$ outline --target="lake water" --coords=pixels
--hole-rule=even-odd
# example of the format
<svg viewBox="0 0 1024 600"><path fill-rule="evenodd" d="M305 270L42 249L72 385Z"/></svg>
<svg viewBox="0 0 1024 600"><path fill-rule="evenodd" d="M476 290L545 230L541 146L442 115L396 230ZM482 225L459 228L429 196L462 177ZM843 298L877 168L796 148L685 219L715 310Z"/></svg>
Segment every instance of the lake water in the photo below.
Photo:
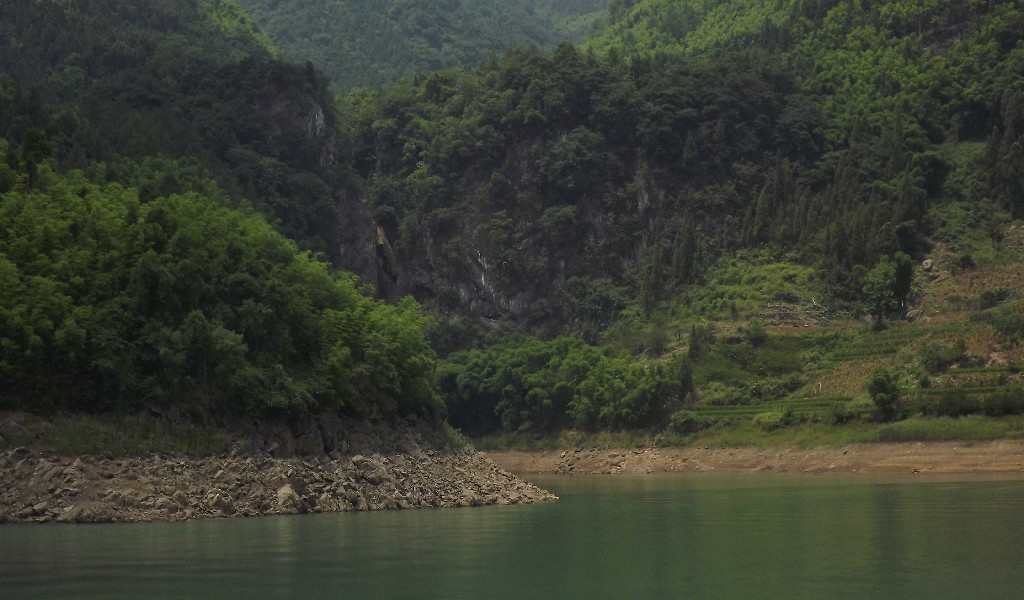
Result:
<svg viewBox="0 0 1024 600"><path fill-rule="evenodd" d="M133 525L0 527L0 598L150 599L167 598L781 598L1020 598L1024 592L1024 479L891 480L808 477L691 475L634 477L538 477L533 480L562 496L560 502L531 506L341 514Z"/></svg>

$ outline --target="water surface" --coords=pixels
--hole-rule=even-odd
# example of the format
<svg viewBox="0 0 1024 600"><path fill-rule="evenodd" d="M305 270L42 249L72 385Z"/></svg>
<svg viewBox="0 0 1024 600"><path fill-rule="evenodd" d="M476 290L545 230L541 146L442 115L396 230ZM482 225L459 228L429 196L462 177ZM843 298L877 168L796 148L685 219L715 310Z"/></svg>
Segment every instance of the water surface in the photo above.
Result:
<svg viewBox="0 0 1024 600"><path fill-rule="evenodd" d="M532 506L323 515L133 525L0 527L0 598L21 598L639 598L1019 598L1024 580L1024 479L894 480L772 476L687 475L634 477L536 477L535 481L563 497L559 502Z"/></svg>

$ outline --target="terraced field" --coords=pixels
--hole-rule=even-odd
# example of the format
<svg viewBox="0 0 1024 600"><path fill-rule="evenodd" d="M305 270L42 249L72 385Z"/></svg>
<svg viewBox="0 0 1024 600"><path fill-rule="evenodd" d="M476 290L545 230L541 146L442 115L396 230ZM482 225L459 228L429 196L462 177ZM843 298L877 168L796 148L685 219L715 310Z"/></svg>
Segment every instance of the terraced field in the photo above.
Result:
<svg viewBox="0 0 1024 600"><path fill-rule="evenodd" d="M822 415L837 406L842 407L860 414L866 414L870 412L870 407L856 407L850 406L853 399L849 397L811 397L752 404L723 406L709 405L698 406L694 411L700 419L715 421L727 419L749 419L761 413L790 411L795 415L801 416Z"/></svg>

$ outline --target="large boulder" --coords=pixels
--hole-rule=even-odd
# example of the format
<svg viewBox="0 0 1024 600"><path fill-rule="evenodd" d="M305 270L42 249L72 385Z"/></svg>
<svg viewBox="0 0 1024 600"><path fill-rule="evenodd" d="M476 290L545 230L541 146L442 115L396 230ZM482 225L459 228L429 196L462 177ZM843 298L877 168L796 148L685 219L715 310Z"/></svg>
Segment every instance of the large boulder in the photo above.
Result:
<svg viewBox="0 0 1024 600"><path fill-rule="evenodd" d="M106 504L101 502L91 501L85 501L73 505L69 507L57 517L57 521L64 523L98 523L111 522L116 520L116 511Z"/></svg>
<svg viewBox="0 0 1024 600"><path fill-rule="evenodd" d="M291 484L285 484L278 489L276 493L278 512L289 514L308 512L306 505Z"/></svg>
<svg viewBox="0 0 1024 600"><path fill-rule="evenodd" d="M351 463L357 475L367 482L373 485L379 485L391 479L387 469L380 458L376 456L367 457L357 454L351 458Z"/></svg>

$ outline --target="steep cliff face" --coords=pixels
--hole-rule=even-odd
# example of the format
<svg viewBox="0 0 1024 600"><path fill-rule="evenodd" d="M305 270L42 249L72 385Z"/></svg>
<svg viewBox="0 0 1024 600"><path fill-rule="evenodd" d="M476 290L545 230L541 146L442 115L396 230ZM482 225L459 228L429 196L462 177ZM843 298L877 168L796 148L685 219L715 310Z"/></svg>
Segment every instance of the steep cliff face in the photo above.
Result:
<svg viewBox="0 0 1024 600"><path fill-rule="evenodd" d="M299 173L280 187L281 196L302 194L322 208L302 222L306 234L324 240L321 249L332 263L358 275L362 282L383 289L378 272L385 267L376 257L377 237L368 204L357 192L347 174L347 157L339 142L337 119L330 105L330 94L322 87L310 90L309 86L283 85L263 89L252 98L252 107L265 127L261 141L268 149L285 148L287 152L281 153L281 160ZM263 208L281 220L295 219L294 214L309 207L296 206L294 212L280 211L279 205ZM307 76L314 86L322 81L307 67ZM302 177L302 170L317 178ZM308 198L307 191L316 194L318 198ZM305 190L306 185L314 189Z"/></svg>
<svg viewBox="0 0 1024 600"><path fill-rule="evenodd" d="M550 56L524 49L475 73L443 73L430 76L418 87L400 87L380 97L374 111L363 110L355 129L354 161L368 181L368 196L379 223L386 232L397 261L395 293L412 295L441 309L486 320L502 319L521 328L561 331L566 325L593 328L605 327L629 301L688 283L706 247L730 243L717 234L744 237L744 221L779 163L806 161L806 157L783 143L809 125L785 122L783 115L797 107L801 98L792 80L769 61L735 57L704 63L621 62L612 56L599 60L565 45ZM815 151L813 134L806 150Z"/></svg>

